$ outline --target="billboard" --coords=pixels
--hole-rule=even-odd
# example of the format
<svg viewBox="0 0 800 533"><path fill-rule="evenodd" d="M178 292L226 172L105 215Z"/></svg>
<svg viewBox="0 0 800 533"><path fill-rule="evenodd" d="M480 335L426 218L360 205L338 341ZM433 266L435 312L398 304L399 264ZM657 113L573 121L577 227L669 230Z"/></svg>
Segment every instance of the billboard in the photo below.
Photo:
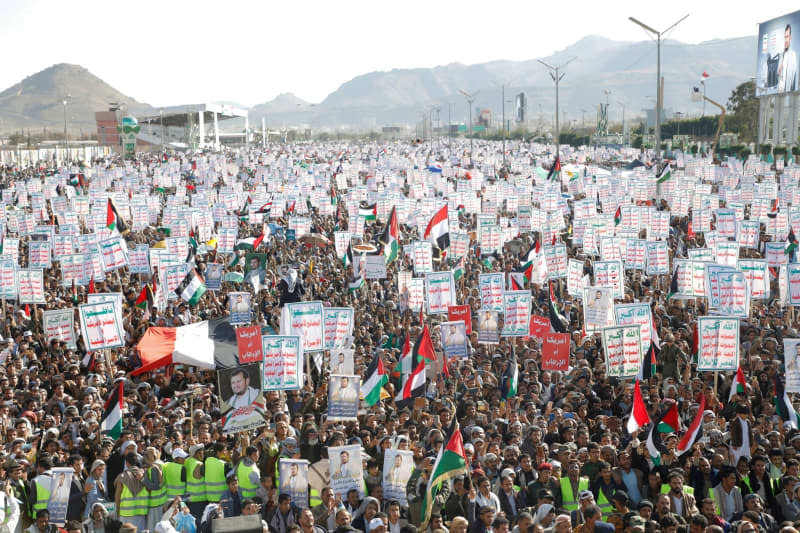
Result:
<svg viewBox="0 0 800 533"><path fill-rule="evenodd" d="M800 82L798 76L798 51L800 47L800 10L793 13L764 22L759 25L756 85L756 96L762 96L797 91L800 87Z"/></svg>
<svg viewBox="0 0 800 533"><path fill-rule="evenodd" d="M516 108L516 122L521 123L525 122L526 116L526 96L524 92L518 93L515 98Z"/></svg>

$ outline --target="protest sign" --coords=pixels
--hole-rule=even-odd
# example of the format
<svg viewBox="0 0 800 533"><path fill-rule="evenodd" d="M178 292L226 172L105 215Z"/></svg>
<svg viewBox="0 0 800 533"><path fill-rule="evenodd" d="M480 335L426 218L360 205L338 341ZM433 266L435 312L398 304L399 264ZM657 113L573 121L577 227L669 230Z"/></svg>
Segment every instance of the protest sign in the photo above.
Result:
<svg viewBox="0 0 800 533"><path fill-rule="evenodd" d="M504 286L502 273L483 273L479 275L479 287L481 299L481 308L489 308L497 312L503 312L503 300Z"/></svg>
<svg viewBox="0 0 800 533"><path fill-rule="evenodd" d="M51 264L51 245L50 241L33 241L33 240L28 243L28 249L29 253L28 264L28 268L41 268L43 269L50 268Z"/></svg>
<svg viewBox="0 0 800 533"><path fill-rule="evenodd" d="M452 321L441 323L441 336L442 348L448 360L450 357L466 358L468 354L466 329L463 321Z"/></svg>
<svg viewBox="0 0 800 533"><path fill-rule="evenodd" d="M614 289L614 298L624 298L624 272L620 261L596 261L593 263L594 281L594 285L600 287L610 287Z"/></svg>
<svg viewBox="0 0 800 533"><path fill-rule="evenodd" d="M666 241L657 241L653 242L649 241L646 244L646 252L647 260L646 275L657 275L669 273L669 259L668 246Z"/></svg>
<svg viewBox="0 0 800 533"><path fill-rule="evenodd" d="M354 350L349 348L335 348L330 351L329 366L329 374L354 375Z"/></svg>
<svg viewBox="0 0 800 533"><path fill-rule="evenodd" d="M551 324L549 318L536 315L532 315L529 324L529 336L542 340L545 334L551 332Z"/></svg>
<svg viewBox="0 0 800 533"><path fill-rule="evenodd" d="M98 242L98 247L103 265L104 272L108 272L114 270L119 269L128 265L127 247L121 237L118 236Z"/></svg>
<svg viewBox="0 0 800 533"><path fill-rule="evenodd" d="M411 271L398 271L398 286L401 302L405 302L409 309L413 312L419 312L424 304L425 298L424 284L425 282L424 278L413 278Z"/></svg>
<svg viewBox="0 0 800 533"><path fill-rule="evenodd" d="M354 309L351 307L341 307L337 308L331 307L326 307L323 309L324 317L324 349L329 350L338 347L343 347L348 337L353 335Z"/></svg>
<svg viewBox="0 0 800 533"><path fill-rule="evenodd" d="M478 316L478 335L479 343L486 344L495 344L499 342L499 331L498 314L492 308L484 308L479 311Z"/></svg>
<svg viewBox="0 0 800 533"><path fill-rule="evenodd" d="M220 263L212 263L208 262L206 266L204 279L207 290L214 291L219 291L221 288L222 279L223 277L224 265Z"/></svg>
<svg viewBox="0 0 800 533"><path fill-rule="evenodd" d="M739 365L739 318L713 317L698 317L698 371L736 371Z"/></svg>
<svg viewBox="0 0 800 533"><path fill-rule="evenodd" d="M17 297L17 289L16 266L12 259L5 257L0 257L0 297L4 300L15 300Z"/></svg>
<svg viewBox="0 0 800 533"><path fill-rule="evenodd" d="M43 328L48 346L52 340L55 340L66 343L67 347L74 350L76 349L76 342L73 325L74 321L74 308L66 308L68 309L46 310L43 313Z"/></svg>
<svg viewBox="0 0 800 533"><path fill-rule="evenodd" d="M303 385L303 355L301 339L297 336L275 335L265 335L261 337L262 345L263 363L262 386L264 391L281 390L299 390Z"/></svg>
<svg viewBox="0 0 800 533"><path fill-rule="evenodd" d="M40 269L18 269L16 277L19 301L20 304L45 304L44 282L43 271Z"/></svg>
<svg viewBox="0 0 800 533"><path fill-rule="evenodd" d="M79 313L82 337L88 351L95 351L110 348L116 348L124 345L122 325L119 321L119 314L116 310L113 302L101 302L79 305Z"/></svg>
<svg viewBox="0 0 800 533"><path fill-rule="evenodd" d="M504 307L504 316L503 327L501 335L507 337L526 337L529 333L529 323L531 314L532 298L530 291L511 291L504 293L503 297Z"/></svg>
<svg viewBox="0 0 800 533"><path fill-rule="evenodd" d="M456 293L454 279L451 271L446 271L442 272L428 272L425 277L427 308L427 313L432 314L442 314L447 313L448 307L456 304Z"/></svg>
<svg viewBox="0 0 800 533"><path fill-rule="evenodd" d="M766 260L748 259L740 259L737 263L738 270L742 272L747 280L751 299L757 299L766 300L770 298L770 279Z"/></svg>
<svg viewBox="0 0 800 533"><path fill-rule="evenodd" d="M543 334L542 355L542 370L560 371L564 372L568 371L569 363L570 341L569 334L547 332Z"/></svg>
<svg viewBox="0 0 800 533"><path fill-rule="evenodd" d="M357 420L359 402L360 386L360 380L358 376L352 375L331 375L328 393L328 413L327 420L332 421L352 421Z"/></svg>
<svg viewBox="0 0 800 533"><path fill-rule="evenodd" d="M427 241L416 241L412 243L412 252L414 272L417 274L424 274L429 272L433 272L433 263L432 244Z"/></svg>
<svg viewBox="0 0 800 533"><path fill-rule="evenodd" d="M623 326L638 325L640 328L641 354L643 359L648 350L653 338L653 321L652 312L649 304L645 303L638 303L634 304L618 304L614 306L616 322L616 326Z"/></svg>
<svg viewBox="0 0 800 533"><path fill-rule="evenodd" d="M750 302L750 296L745 276L741 271L726 270L717 273L717 281L719 289L719 298L716 306L711 308L716 310L721 314L745 319L749 316Z"/></svg>
<svg viewBox="0 0 800 533"><path fill-rule="evenodd" d="M791 263L780 267L786 271L786 283L788 291L788 303L793 306L800 305L800 263Z"/></svg>
<svg viewBox="0 0 800 533"><path fill-rule="evenodd" d="M718 274L723 271L730 271L734 270L730 267L719 265L712 263L704 263L704 281L706 297L708 298L709 308L714 309L719 308L720 302L720 296Z"/></svg>
<svg viewBox="0 0 800 533"><path fill-rule="evenodd" d="M251 295L247 292L233 292L228 294L228 309L230 317L230 324L233 325L248 324L250 321L250 305Z"/></svg>
<svg viewBox="0 0 800 533"><path fill-rule="evenodd" d="M258 363L262 362L263 357L262 350L262 339L260 326L253 326L236 328L236 334L238 357L239 364Z"/></svg>
<svg viewBox="0 0 800 533"><path fill-rule="evenodd" d="M49 513L49 523L55 525L62 526L66 525L67 510L69 506L69 499L72 483L72 478L74 474L74 468L59 467L50 469L50 494L47 503L47 509Z"/></svg>
<svg viewBox="0 0 800 533"><path fill-rule="evenodd" d="M280 483L279 490L279 494L288 494L291 498L291 503L299 509L306 509L309 505L308 461L303 459L293 459L282 457L279 460L279 479Z"/></svg>
<svg viewBox="0 0 800 533"><path fill-rule="evenodd" d="M602 338L606 359L607 376L620 378L636 376L640 367L642 352L640 329L640 325L632 325L628 326L608 327L602 329Z"/></svg>
<svg viewBox="0 0 800 533"><path fill-rule="evenodd" d="M783 342L786 380L785 385L786 392L795 393L800 392L800 339L788 339L784 338Z"/></svg>
<svg viewBox="0 0 800 533"><path fill-rule="evenodd" d="M237 367L217 370L220 407L222 418L223 434L230 434L247 431L261 427L266 424L261 378L261 366L257 362Z"/></svg>
<svg viewBox="0 0 800 533"><path fill-rule="evenodd" d="M119 324L123 326L123 294L119 292L114 292L110 293L96 293L87 295L87 303L91 304L95 303L108 302L113 304Z"/></svg>
<svg viewBox="0 0 800 533"><path fill-rule="evenodd" d="M577 298L582 298L583 290L585 285L584 262L574 259L570 259L568 263L567 276L567 293L571 296Z"/></svg>
<svg viewBox="0 0 800 533"><path fill-rule="evenodd" d="M309 353L324 351L324 330L323 307L322 302L318 301L300 302L286 304L282 309L280 331L282 335L298 335L302 342L302 353Z"/></svg>
<svg viewBox="0 0 800 533"><path fill-rule="evenodd" d="M393 448L385 449L382 473L383 479L382 483L384 499L388 501L398 501L402 507L408 506L407 493L406 486L412 474L414 467L413 452L408 450L401 450Z"/></svg>
<svg viewBox="0 0 800 533"><path fill-rule="evenodd" d="M558 244L554 246L544 246L544 252L549 280L566 278L567 274L567 267L568 261L566 245L562 244Z"/></svg>
<svg viewBox="0 0 800 533"><path fill-rule="evenodd" d="M602 330L603 328L614 325L613 308L613 289L608 287L586 287L583 291L583 300L584 322L586 333L591 333Z"/></svg>
<svg viewBox="0 0 800 533"><path fill-rule="evenodd" d="M151 272L149 257L149 248L147 244L138 244L129 254L129 272L132 274L150 274Z"/></svg>
<svg viewBox="0 0 800 533"><path fill-rule="evenodd" d="M357 490L360 498L364 497L364 489L362 468L361 451L360 445L357 444L353 445L334 447L329 447L328 451L330 478L330 485L333 490L335 497L338 497L342 501L346 501L348 492L351 488Z"/></svg>
<svg viewBox="0 0 800 533"><path fill-rule="evenodd" d="M461 305L457 306L448 306L448 321L462 321L465 325L465 331L468 336L472 334L472 317L470 305Z"/></svg>
<svg viewBox="0 0 800 533"><path fill-rule="evenodd" d="M466 255L469 248L469 235L466 233L462 233L450 232L450 257L457 259Z"/></svg>

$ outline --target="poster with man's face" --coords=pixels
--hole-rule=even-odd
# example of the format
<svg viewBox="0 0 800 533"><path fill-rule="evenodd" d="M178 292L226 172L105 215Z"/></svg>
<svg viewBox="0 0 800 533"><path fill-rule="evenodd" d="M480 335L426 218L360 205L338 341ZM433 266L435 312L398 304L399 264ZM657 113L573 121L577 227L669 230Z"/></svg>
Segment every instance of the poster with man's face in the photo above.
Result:
<svg viewBox="0 0 800 533"><path fill-rule="evenodd" d="M486 307L479 311L478 316L478 338L480 343L485 344L495 344L499 342L499 332L498 313L490 308Z"/></svg>
<svg viewBox="0 0 800 533"><path fill-rule="evenodd" d="M292 503L301 509L308 508L309 501L308 490L308 461L295 459L280 458L279 465L279 478L280 480L279 493L290 495Z"/></svg>
<svg viewBox="0 0 800 533"><path fill-rule="evenodd" d="M407 450L387 449L384 456L383 474L382 484L384 492L384 499L387 501L396 500L400 502L402 507L408 505L407 500L407 496L406 485L411 476L414 467L413 458L413 452Z"/></svg>
<svg viewBox="0 0 800 533"><path fill-rule="evenodd" d="M356 489L359 493L360 498L364 498L363 477L360 445L354 445L335 447L329 447L328 451L330 474L330 483L335 495L340 497L342 501L346 501L347 492L351 489Z"/></svg>
<svg viewBox="0 0 800 533"><path fill-rule="evenodd" d="M783 339L784 349L785 368L786 380L785 390L788 392L800 392L800 339Z"/></svg>
<svg viewBox="0 0 800 533"><path fill-rule="evenodd" d="M613 303L613 288L609 287L585 287L583 290L583 304L585 329L587 333L599 331L606 327L614 326Z"/></svg>
<svg viewBox="0 0 800 533"><path fill-rule="evenodd" d="M454 357L463 358L467 358L467 342L466 327L464 321L451 321L442 323L441 328L441 339L443 350L448 358Z"/></svg>
<svg viewBox="0 0 800 533"><path fill-rule="evenodd" d="M359 377L354 375L330 375L328 410L328 420L335 421L353 421L357 419L359 403L360 383Z"/></svg>
<svg viewBox="0 0 800 533"><path fill-rule="evenodd" d="M218 388L220 400L220 407L223 417L223 432L227 434L245 431L264 426L266 422L264 415L264 400L262 391L260 363L253 363L234 368L218 370Z"/></svg>
<svg viewBox="0 0 800 533"><path fill-rule="evenodd" d="M230 292L228 302L230 317L230 324L235 325L250 324L250 303L251 297L250 293L244 292Z"/></svg>
<svg viewBox="0 0 800 533"><path fill-rule="evenodd" d="M252 253L252 252L245 255L244 273L246 280L252 276L257 276L260 283L264 283L266 275L267 258L267 254L261 253Z"/></svg>
<svg viewBox="0 0 800 533"><path fill-rule="evenodd" d="M330 351L330 374L339 374L350 375L354 374L354 349L339 348L335 348Z"/></svg>
<svg viewBox="0 0 800 533"><path fill-rule="evenodd" d="M207 263L206 266L205 277L205 281L207 289L212 291L216 291L220 290L223 273L223 265L220 263Z"/></svg>

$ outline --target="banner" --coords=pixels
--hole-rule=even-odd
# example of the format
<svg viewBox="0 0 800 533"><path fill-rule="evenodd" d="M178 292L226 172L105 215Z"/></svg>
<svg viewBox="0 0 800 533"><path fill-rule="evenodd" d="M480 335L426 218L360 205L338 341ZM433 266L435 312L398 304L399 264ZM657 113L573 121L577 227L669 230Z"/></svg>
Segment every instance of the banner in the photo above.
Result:
<svg viewBox="0 0 800 533"><path fill-rule="evenodd" d="M504 293L503 297L504 307L504 320L501 335L505 337L527 337L529 334L529 325L531 313L532 301L532 296L530 291L510 291Z"/></svg>
<svg viewBox="0 0 800 533"><path fill-rule="evenodd" d="M50 470L51 474L50 496L47 502L47 509L49 512L49 523L63 527L66 522L67 509L69 505L69 497L71 488L72 478L74 474L74 468L53 468Z"/></svg>
<svg viewBox="0 0 800 533"><path fill-rule="evenodd" d="M669 256L667 242L665 241L658 241L652 242L648 241L646 244L646 254L647 260L646 275L654 275L669 274Z"/></svg>
<svg viewBox="0 0 800 533"><path fill-rule="evenodd" d="M359 376L351 375L331 375L329 380L328 399L328 413L327 420L332 421L353 421L357 420L360 392L360 380Z"/></svg>
<svg viewBox="0 0 800 533"><path fill-rule="evenodd" d="M354 309L351 307L341 307L337 308L331 307L326 307L323 309L324 321L324 349L327 350L345 346L346 340L352 336L354 320Z"/></svg>
<svg viewBox="0 0 800 533"><path fill-rule="evenodd" d="M129 273L134 274L150 274L151 272L149 257L149 248L147 244L138 244L129 254Z"/></svg>
<svg viewBox="0 0 800 533"><path fill-rule="evenodd" d="M361 446L357 444L348 446L328 447L328 453L330 473L330 485L334 493L335 497L342 501L347 501L347 492L351 489L357 490L361 499L365 497L362 468Z"/></svg>
<svg viewBox="0 0 800 533"><path fill-rule="evenodd" d="M739 365L739 318L732 318L708 317L698 317L698 371L736 371Z"/></svg>
<svg viewBox="0 0 800 533"><path fill-rule="evenodd" d="M498 313L490 308L484 308L479 311L478 316L478 335L479 343L484 344L494 344L499 343L499 332Z"/></svg>
<svg viewBox="0 0 800 533"><path fill-rule="evenodd" d="M786 271L786 276L788 291L788 299L789 305L795 306L796 305L800 305L800 263L791 263L780 267Z"/></svg>
<svg viewBox="0 0 800 533"><path fill-rule="evenodd" d="M28 268L39 268L43 269L51 267L51 245L50 241L35 241L31 240L28 244L29 257L28 262Z"/></svg>
<svg viewBox="0 0 800 533"><path fill-rule="evenodd" d="M79 305L79 312L81 332L87 351L95 351L110 348L116 348L124 345L123 330L114 303L110 302L90 303Z"/></svg>
<svg viewBox="0 0 800 533"><path fill-rule="evenodd" d="M412 243L412 252L414 272L417 274L424 274L429 272L433 272L433 263L432 244L427 241L416 241Z"/></svg>
<svg viewBox="0 0 800 533"><path fill-rule="evenodd" d="M124 267L128 265L127 247L121 237L114 237L98 242L98 246L103 264L104 273L114 270Z"/></svg>
<svg viewBox="0 0 800 533"><path fill-rule="evenodd" d="M301 509L305 509L309 507L309 494L308 473L309 461L302 459L292 459L281 457L279 460L279 494L289 494L291 498L291 503Z"/></svg>
<svg viewBox="0 0 800 533"><path fill-rule="evenodd" d="M481 309L489 308L496 312L503 312L503 302L504 286L502 273L483 273L479 275L479 287L481 299Z"/></svg>
<svg viewBox="0 0 800 533"><path fill-rule="evenodd" d="M593 261L594 282L595 286L602 287L610 287L614 289L614 298L622 299L624 296L624 283L625 279L621 261Z"/></svg>
<svg viewBox="0 0 800 533"><path fill-rule="evenodd" d="M567 333L554 333L548 332L543 334L542 357L542 370L558 371L567 372L569 367L570 341L570 335Z"/></svg>
<svg viewBox="0 0 800 533"><path fill-rule="evenodd" d="M540 340L540 341L544 339L545 334L551 332L552 327L549 318L536 315L532 315L529 324L529 335Z"/></svg>
<svg viewBox="0 0 800 533"><path fill-rule="evenodd" d="M468 353L466 327L463 321L442 322L440 327L442 347L447 359L454 357L461 358L466 358Z"/></svg>
<svg viewBox="0 0 800 533"><path fill-rule="evenodd" d="M408 271L398 271L398 289L400 296L401 306L405 303L412 312L419 312L424 304L425 299L424 282L424 278L413 278L412 272Z"/></svg>
<svg viewBox="0 0 800 533"><path fill-rule="evenodd" d="M457 306L452 306L448 307L448 321L460 321L464 322L466 330L465 331L467 336L472 335L472 322L471 307L468 305L461 305Z"/></svg>
<svg viewBox="0 0 800 533"><path fill-rule="evenodd" d="M390 448L385 450L384 455L384 461L382 473L383 479L383 496L385 501L398 501L403 508L408 506L406 486L414 470L413 451Z"/></svg>
<svg viewBox="0 0 800 533"><path fill-rule="evenodd" d="M44 289L43 274L43 270L27 269L19 269L17 272L18 295L20 304L42 304L46 303Z"/></svg>
<svg viewBox="0 0 800 533"><path fill-rule="evenodd" d="M266 421L264 408L265 404L262 390L261 377L261 365L253 363L232 368L217 370L221 415L222 413L223 434L230 434L252 430L266 425Z"/></svg>
<svg viewBox="0 0 800 533"><path fill-rule="evenodd" d="M250 324L251 308L251 296L249 292L231 292L228 296L228 309L230 317L229 321L231 325Z"/></svg>
<svg viewBox="0 0 800 533"><path fill-rule="evenodd" d="M318 301L300 302L286 304L282 310L281 317L280 331L282 335L296 335L300 337L302 344L302 353L309 353L324 351L324 331L323 308L322 302Z"/></svg>
<svg viewBox="0 0 800 533"><path fill-rule="evenodd" d="M7 300L16 300L17 296L16 265L12 259L5 257L0 257L0 298Z"/></svg>
<svg viewBox="0 0 800 533"><path fill-rule="evenodd" d="M263 359L261 330L260 326L250 326L235 328L236 335L239 364L257 363L261 363Z"/></svg>
<svg viewBox="0 0 800 533"><path fill-rule="evenodd" d="M729 316L733 316L744 319L748 318L750 306L750 297L745 276L741 271L721 271L717 273L717 278L719 289L719 300L716 309L721 314Z"/></svg>
<svg viewBox="0 0 800 533"><path fill-rule="evenodd" d="M43 311L43 327L47 344L49 345L52 340L57 340L66 343L67 347L73 350L77 349L73 325L74 321L74 308L66 308L68 309L47 310Z"/></svg>
<svg viewBox="0 0 800 533"><path fill-rule="evenodd" d="M768 267L766 260L746 259L740 259L736 265L739 271L743 273L748 283L751 299L769 300L770 296L770 281Z"/></svg>
<svg viewBox="0 0 800 533"><path fill-rule="evenodd" d="M586 287L583 291L583 308L585 332L592 333L614 325L613 306L613 289L606 287Z"/></svg>
<svg viewBox="0 0 800 533"><path fill-rule="evenodd" d="M653 323L652 312L649 304L645 303L638 303L634 304L619 304L614 307L616 322L616 326L625 326L638 325L640 328L641 354L642 359L648 351L653 337Z"/></svg>
<svg viewBox="0 0 800 533"><path fill-rule="evenodd" d="M281 390L299 390L303 385L303 353L301 340L298 336L274 335L265 335L261 337L263 359L262 390L266 391Z"/></svg>
<svg viewBox="0 0 800 533"><path fill-rule="evenodd" d="M448 307L457 303L455 286L452 271L446 271L442 272L428 272L425 277L427 308L427 314L443 314L447 313Z"/></svg>
<svg viewBox="0 0 800 533"><path fill-rule="evenodd" d="M609 327L602 329L602 338L604 350L606 354L606 361L607 377L623 378L636 376L639 371L642 353L640 326L636 325L629 326Z"/></svg>

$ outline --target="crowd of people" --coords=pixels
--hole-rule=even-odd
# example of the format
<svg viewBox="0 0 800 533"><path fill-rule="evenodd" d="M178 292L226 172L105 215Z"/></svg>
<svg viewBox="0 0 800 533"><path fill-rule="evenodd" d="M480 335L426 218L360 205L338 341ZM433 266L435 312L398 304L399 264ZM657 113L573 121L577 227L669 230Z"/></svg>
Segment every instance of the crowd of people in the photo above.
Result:
<svg viewBox="0 0 800 533"><path fill-rule="evenodd" d="M15 265L25 269L32 237L8 223L11 213L35 213L37 225L63 224L54 199L86 196L103 210L109 193L156 198L150 226L124 233L129 250L143 243L152 248L164 239L163 209L167 206L200 206L210 212L220 192L237 192L239 203L224 214L238 216L251 191L293 192L299 175L313 175L318 195L301 192L314 233L327 236L331 244L311 246L273 233L259 245L267 255L263 284L227 280L192 304L178 297L164 305L135 305L150 277L120 269L75 290L77 302L85 303L88 292L122 294L123 347L90 354L80 334L75 347L48 338L43 311L74 307L73 286L62 285L58 256L44 273L45 304L29 305L3 299L0 364L0 533L110 533L215 531L218 518L256 515L265 533L448 533L797 533L800 529L800 431L774 407L774 389L785 374L782 339L797 337L797 322L779 298L779 279L771 278L772 298L754 302L748 319L740 320L739 368L746 383L737 392L736 373L698 372L693 338L697 317L707 314L704 299L669 299L670 274L646 276L641 270L625 269L623 303L647 302L661 343L653 375L639 383L651 421L677 404L681 426L663 434L664 453L655 459L648 446L649 425L631 434L625 429L634 404L634 379L610 377L600 335L585 333L581 300L556 289L562 327L570 334L568 370L544 371L541 337L501 337L496 344L481 343L475 330L467 337L467 358L444 360L439 319L411 307L407 293L398 290L398 273L413 269L408 253L387 265L387 276L351 290L350 282L357 274L334 249L334 231L348 229L347 195L367 186L370 198L386 194L440 207L449 194L468 189L487 205L488 194L514 186L536 206L554 159L553 146L508 142L508 168L499 172L500 143L478 142L472 160L462 142L449 147L401 142L283 145L213 154L140 154L131 161L112 156L55 169L48 161L25 169L6 164L1 170L0 238L21 237ZM149 327L176 327L227 316L230 292L251 292L251 323L279 333L282 308L291 301L322 301L326 307L353 307L354 374L364 377L376 357L392 375L376 405L361 404L356 421L327 421L328 360L313 363L300 390L264 392L264 426L236 434L224 433L216 372L179 364L132 376L141 363L136 346ZM490 211L523 251L509 245L489 255L481 252L476 234L481 208L458 210L458 230L471 235L454 303L469 306L473 325L482 307L478 275L488 272L517 273L542 232L514 232L518 212L500 198ZM328 481L328 447L356 444L361 448L364 488L337 494L329 484L311 484L308 501L298 502L279 490L278 465L281 459L304 459ZM404 375L395 373L407 338L413 346L427 324L437 354L422 397L405 406L395 401ZM559 194L570 179L592 181L592 168L604 167L617 180L626 179L617 160L638 156L648 165L638 172L656 179L645 153L563 149L560 164L575 164L578 176L555 176ZM392 448L414 452L404 500L384 498L384 456ZM667 240L671 260L705 244L691 229L689 216L671 216ZM570 196L557 209L567 222L557 238L592 278L592 260L573 239L574 205L581 194ZM464 454L465 468L429 492L428 481L444 450L453 441ZM121 381L123 385L121 433L112 437L102 426L109 409L107 400ZM533 293L532 314L549 317L552 284L526 282L522 289ZM199 274L209 262L226 263L225 272L244 272L208 243L192 259ZM420 240L427 221L406 216L400 223L399 248ZM704 400L701 437L688 451L676 449ZM386 216L366 223L362 241L382 250ZM57 473L72 470L65 513L54 507ZM262 236L262 226L239 217L238 238ZM451 270L459 259L435 249L435 270ZM518 387L513 396L504 392L510 365L517 365ZM645 204L669 212L673 198L650 198ZM338 202L333 215L320 215L319 198ZM692 157L672 161L676 181ZM31 195L44 190L47 203L34 209ZM81 216L80 233L94 232L91 217ZM133 213L118 201L119 216L130 225ZM287 228L289 212L270 222ZM287 278L279 269L288 263L296 274ZM424 184L424 175L436 179L440 189ZM748 256L765 257L763 243ZM174 175L175 183L164 187L163 175ZM617 205L634 203L620 194ZM336 177L347 175L349 191ZM700 157L693 164L715 166Z"/></svg>

